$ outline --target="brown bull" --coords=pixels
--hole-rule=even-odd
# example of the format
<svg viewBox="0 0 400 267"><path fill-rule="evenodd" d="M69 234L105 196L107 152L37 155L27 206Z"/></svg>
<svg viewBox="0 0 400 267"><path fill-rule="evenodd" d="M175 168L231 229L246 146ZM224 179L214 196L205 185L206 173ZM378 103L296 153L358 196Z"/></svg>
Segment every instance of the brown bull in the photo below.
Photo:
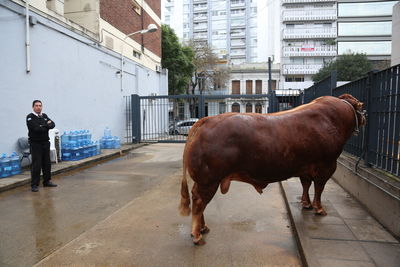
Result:
<svg viewBox="0 0 400 267"><path fill-rule="evenodd" d="M300 177L303 190L301 201L303 208L310 208L314 207L316 214L327 215L321 205L321 195L327 181L336 170L336 161L342 151L344 144L354 131L365 124L365 117L362 110L363 104L349 94L344 94L338 98L329 96L321 97L308 104L303 105L288 111L270 114L238 113L228 113L201 119L190 130L183 157L183 178L181 188L181 197L180 209L181 215L190 215L190 199L186 175L187 171L194 182L192 190L192 235L194 244L203 244L202 235L210 230L205 223L203 213L207 205L216 192L219 186L223 194L227 193L232 180L250 183L260 193L270 183L285 180L291 177ZM314 182L315 193L312 204L308 192L312 182Z"/></svg>

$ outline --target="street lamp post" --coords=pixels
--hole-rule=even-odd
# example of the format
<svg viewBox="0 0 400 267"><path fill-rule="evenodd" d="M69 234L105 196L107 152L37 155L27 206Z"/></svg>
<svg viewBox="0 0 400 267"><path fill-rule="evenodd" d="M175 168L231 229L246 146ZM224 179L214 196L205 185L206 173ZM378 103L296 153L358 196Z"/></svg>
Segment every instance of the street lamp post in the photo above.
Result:
<svg viewBox="0 0 400 267"><path fill-rule="evenodd" d="M158 27L154 24L149 24L147 28L131 33L127 34L124 38L122 43L121 54L121 74L120 72L121 78L121 91L123 91L123 75L124 69L123 71L124 60L124 56L123 56L125 40L129 37L139 33L142 34L149 33L157 31Z"/></svg>

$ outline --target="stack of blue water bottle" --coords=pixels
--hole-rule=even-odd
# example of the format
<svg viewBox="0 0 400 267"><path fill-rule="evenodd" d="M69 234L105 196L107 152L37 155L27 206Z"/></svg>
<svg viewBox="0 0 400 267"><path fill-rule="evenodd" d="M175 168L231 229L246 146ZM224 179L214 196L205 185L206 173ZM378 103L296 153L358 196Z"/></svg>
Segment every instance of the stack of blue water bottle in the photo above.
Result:
<svg viewBox="0 0 400 267"><path fill-rule="evenodd" d="M21 173L21 170L20 159L17 153L13 152L8 158L4 152L0 158L0 178L4 178L7 177Z"/></svg>
<svg viewBox="0 0 400 267"><path fill-rule="evenodd" d="M61 137L61 146L62 160L69 161L74 161L93 156L101 154L100 147L100 142L93 142L91 139L91 133L87 130L74 130L76 131L65 132Z"/></svg>
<svg viewBox="0 0 400 267"><path fill-rule="evenodd" d="M102 150L103 149L116 149L120 148L120 138L116 136L112 136L111 133L111 129L108 128L110 127L106 127L104 131L104 136L103 136L100 141Z"/></svg>

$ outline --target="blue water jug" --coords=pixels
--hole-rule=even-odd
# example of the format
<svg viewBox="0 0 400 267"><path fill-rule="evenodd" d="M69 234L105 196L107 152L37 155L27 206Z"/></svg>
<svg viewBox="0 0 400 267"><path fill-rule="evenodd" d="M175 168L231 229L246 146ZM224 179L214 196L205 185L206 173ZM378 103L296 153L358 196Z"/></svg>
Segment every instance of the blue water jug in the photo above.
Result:
<svg viewBox="0 0 400 267"><path fill-rule="evenodd" d="M15 175L21 173L21 171L20 158L16 152L13 152L11 156L10 155L11 169L11 175Z"/></svg>
<svg viewBox="0 0 400 267"><path fill-rule="evenodd" d="M113 148L115 149L119 149L121 147L120 142L120 138L116 136L114 136L114 143Z"/></svg>
<svg viewBox="0 0 400 267"><path fill-rule="evenodd" d="M11 168L11 162L10 160L5 153L3 153L0 159L0 164L2 167L1 179L9 176L11 175L12 166Z"/></svg>
<svg viewBox="0 0 400 267"><path fill-rule="evenodd" d="M111 129L108 127L106 127L104 131L104 137L111 137Z"/></svg>
<svg viewBox="0 0 400 267"><path fill-rule="evenodd" d="M70 134L65 131L64 132L64 133L61 137L61 146L62 148L66 148L71 140L70 139Z"/></svg>

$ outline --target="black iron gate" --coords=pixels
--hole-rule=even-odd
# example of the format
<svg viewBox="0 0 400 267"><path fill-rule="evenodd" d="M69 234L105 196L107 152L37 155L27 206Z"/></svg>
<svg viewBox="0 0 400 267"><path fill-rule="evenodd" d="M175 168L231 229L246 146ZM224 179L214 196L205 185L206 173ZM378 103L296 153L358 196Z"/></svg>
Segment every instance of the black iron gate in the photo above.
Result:
<svg viewBox="0 0 400 267"><path fill-rule="evenodd" d="M125 97L126 107L126 142L130 143L147 142L185 142L189 129L199 118L221 114L226 112L257 113L269 113L290 108L301 104L302 100L300 92L295 90L279 90L268 94L244 95L184 95L162 96L144 96L134 95Z"/></svg>

